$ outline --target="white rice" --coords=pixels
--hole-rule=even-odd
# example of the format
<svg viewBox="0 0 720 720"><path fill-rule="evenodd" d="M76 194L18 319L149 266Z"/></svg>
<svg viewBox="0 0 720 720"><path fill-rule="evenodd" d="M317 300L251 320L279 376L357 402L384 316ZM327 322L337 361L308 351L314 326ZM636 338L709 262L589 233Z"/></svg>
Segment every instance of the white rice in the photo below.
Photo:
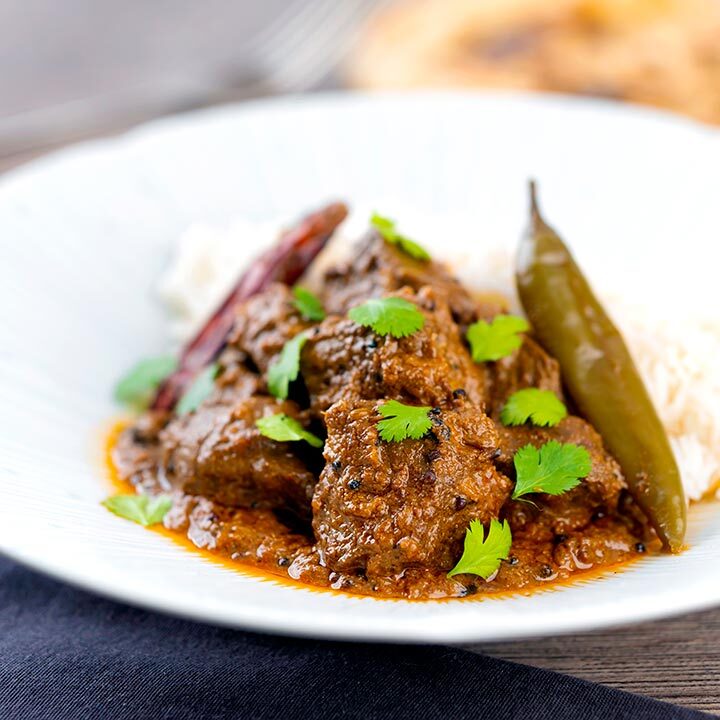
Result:
<svg viewBox="0 0 720 720"><path fill-rule="evenodd" d="M593 268L589 275L603 302L623 333L668 433L679 464L687 497L695 501L720 485L720 324L716 319L698 317L693 313L658 303L636 305L614 293L603 292L603 288L611 287L610 268ZM226 228L193 225L178 240L173 260L160 280L159 293L169 312L173 341L179 343L191 336L228 292L240 272L254 256L274 242L281 228L280 223L255 224L238 220ZM415 225L422 228L423 244L459 273L460 279L473 289L498 291L513 299L512 255L506 248L483 245L481 251L468 252L461 220L422 218L415 214ZM336 239L321 257L324 265L345 252L363 229L368 213L355 212L343 226ZM403 212L404 221L410 216Z"/></svg>

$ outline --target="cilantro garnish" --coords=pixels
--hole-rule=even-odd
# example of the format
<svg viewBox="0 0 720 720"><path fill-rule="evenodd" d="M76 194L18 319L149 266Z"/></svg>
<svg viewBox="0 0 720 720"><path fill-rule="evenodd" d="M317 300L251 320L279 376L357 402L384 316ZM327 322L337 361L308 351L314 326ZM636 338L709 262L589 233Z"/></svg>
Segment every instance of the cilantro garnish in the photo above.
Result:
<svg viewBox="0 0 720 720"><path fill-rule="evenodd" d="M397 232L395 222L374 212L370 220L371 225L376 229L387 243L398 246L401 250L415 259L424 261L430 260L430 255L424 248L414 241L407 237Z"/></svg>
<svg viewBox="0 0 720 720"><path fill-rule="evenodd" d="M510 354L522 344L522 339L519 334L530 329L527 321L520 317L509 315L498 315L491 323L481 320L472 324L468 329L466 337L470 345L473 360L477 363L498 360Z"/></svg>
<svg viewBox="0 0 720 720"><path fill-rule="evenodd" d="M518 391L511 395L502 410L500 415L502 423L507 426L515 426L525 424L529 419L535 426L555 426L567 416L567 410L565 406L552 391L535 388L527 388Z"/></svg>
<svg viewBox="0 0 720 720"><path fill-rule="evenodd" d="M553 495L558 495L575 487L590 473L592 466L590 454L584 447L572 444L563 444L553 440L538 449L532 445L528 445L518 450L514 457L514 464L516 472L516 485L512 497L516 499L528 493L537 492Z"/></svg>
<svg viewBox="0 0 720 720"><path fill-rule="evenodd" d="M390 335L394 337L406 337L421 329L424 325L425 319L423 315L413 303L399 297L389 297L381 299L371 299L351 309L348 314L349 318L358 324L370 328L379 335Z"/></svg>
<svg viewBox="0 0 720 720"><path fill-rule="evenodd" d="M319 322L323 320L326 315L320 299L310 291L300 286L295 286L292 291L295 298L293 302L294 307L298 310L304 319L313 322Z"/></svg>
<svg viewBox="0 0 720 720"><path fill-rule="evenodd" d="M486 536L484 538L484 526L477 520L472 520L466 534L463 554L456 566L448 573L448 577L460 574L472 574L477 575L487 580L498 570L502 561L508 557L512 541L511 528L506 520L501 524L497 519L492 519Z"/></svg>
<svg viewBox="0 0 720 720"><path fill-rule="evenodd" d="M118 402L138 410L144 410L150 402L154 393L160 384L177 366L176 357L167 355L140 360L116 385L114 391L114 398Z"/></svg>
<svg viewBox="0 0 720 720"><path fill-rule="evenodd" d="M301 333L285 343L278 359L268 368L268 388L270 393L278 399L287 399L290 382L296 380L299 374L301 350L307 340L307 334Z"/></svg>
<svg viewBox="0 0 720 720"><path fill-rule="evenodd" d="M426 435L432 425L429 415L430 407L422 406L409 406L394 400L391 400L379 406L377 411L385 418L378 422L379 435L385 442L398 442L409 438L414 439L419 439Z"/></svg>
<svg viewBox="0 0 720 720"><path fill-rule="evenodd" d="M145 526L161 523L172 504L171 498L163 495L152 497L148 495L115 495L103 501L102 505L115 514L119 516Z"/></svg>
<svg viewBox="0 0 720 720"><path fill-rule="evenodd" d="M219 369L218 363L213 363L201 371L179 401L176 407L176 411L179 416L190 412L196 410L199 406L210 394L214 386L214 381Z"/></svg>
<svg viewBox="0 0 720 720"><path fill-rule="evenodd" d="M285 414L277 414L270 416L261 418L256 421L256 425L262 435L271 439L278 441L305 441L314 447L323 447L323 441L312 433L304 429L299 421Z"/></svg>

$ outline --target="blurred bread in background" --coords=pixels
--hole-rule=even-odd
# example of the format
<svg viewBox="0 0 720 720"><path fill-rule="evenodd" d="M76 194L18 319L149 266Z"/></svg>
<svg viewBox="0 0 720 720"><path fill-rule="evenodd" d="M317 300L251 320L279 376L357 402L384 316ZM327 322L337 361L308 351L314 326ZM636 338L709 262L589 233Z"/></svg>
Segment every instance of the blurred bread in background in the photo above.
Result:
<svg viewBox="0 0 720 720"><path fill-rule="evenodd" d="M701 120L720 124L720 0L401 0L375 17L362 35L346 67L350 85L366 88L439 87L481 87L541 90L592 95L653 105L684 113Z"/></svg>

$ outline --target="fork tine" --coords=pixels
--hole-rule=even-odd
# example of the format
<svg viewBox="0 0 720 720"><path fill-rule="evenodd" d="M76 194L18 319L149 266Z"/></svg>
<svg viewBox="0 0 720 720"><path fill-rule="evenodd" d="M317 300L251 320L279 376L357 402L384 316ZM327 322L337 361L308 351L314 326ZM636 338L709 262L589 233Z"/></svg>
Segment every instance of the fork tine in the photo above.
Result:
<svg viewBox="0 0 720 720"><path fill-rule="evenodd" d="M334 3L333 10L325 16L319 30L316 25L313 32L308 33L306 28L302 28L303 36L295 42L292 52L292 62L288 62L290 54L275 52L268 64L268 80L271 85L279 89L296 91L308 89L326 77L334 68L337 62L347 50L346 40L365 18L377 9L381 3L364 0L354 0L354 2Z"/></svg>
<svg viewBox="0 0 720 720"><path fill-rule="evenodd" d="M260 50L259 54L266 65L271 68L276 67L293 55L296 49L306 43L311 36L322 24L324 19L338 11L343 6L336 0L316 0L306 4L302 11L289 18L286 24L273 36L268 38L264 47Z"/></svg>
<svg viewBox="0 0 720 720"><path fill-rule="evenodd" d="M301 0L295 0L287 5L271 22L260 30L255 37L249 40L245 47L248 53L254 54L275 41L275 38L281 38L282 34L286 28L296 21L297 17L303 15L310 6Z"/></svg>

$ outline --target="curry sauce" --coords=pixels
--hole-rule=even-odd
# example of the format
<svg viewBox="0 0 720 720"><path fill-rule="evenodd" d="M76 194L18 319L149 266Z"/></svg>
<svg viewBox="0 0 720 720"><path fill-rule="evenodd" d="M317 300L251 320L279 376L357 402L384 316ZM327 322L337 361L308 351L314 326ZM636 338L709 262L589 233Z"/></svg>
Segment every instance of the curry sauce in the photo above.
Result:
<svg viewBox="0 0 720 720"><path fill-rule="evenodd" d="M155 524L146 529L165 538L186 551L233 572L239 572L265 582L274 582L297 588L319 592L342 593L342 589L334 590L329 583L314 585L293 579L282 566L250 564L220 553L215 549L197 545L187 534L172 527L167 527L163 524ZM582 570L578 569L564 578L540 579L519 589L505 591L497 589L487 590L481 594L470 592L461 597L443 598L432 598L435 602L451 599L455 601L460 599L471 600L485 598L499 599L520 594L526 595L558 589L578 583L587 582L624 571L642 557L639 553L635 558L628 559L616 564L604 564ZM111 491L118 494L128 494L136 491L132 484L122 478L113 459L113 451L120 435L128 428L130 421L126 418L113 423L103 436L102 473L107 480ZM394 596L386 597L371 593L374 598L388 601L397 600Z"/></svg>
<svg viewBox="0 0 720 720"><path fill-rule="evenodd" d="M623 472L596 430L583 418L573 414L558 363L525 331L501 357L481 361L468 345L469 329L498 317L498 303L473 297L443 266L373 229L360 242L351 261L328 269L319 290L323 318L306 316L287 282L271 282L232 307L231 329L218 350L214 384L197 406L182 414L157 404L111 438L110 454L116 478L137 492L169 495L173 502L163 526L196 547L245 568L311 586L382 598L431 599L525 591L587 576L661 549L655 531L630 495ZM523 448L540 449L551 444L581 449L588 462L587 476L558 493L537 491L518 498L515 459ZM501 521L513 543L492 572L450 574L462 555L469 528ZM566 405L570 414L552 425L508 425L501 417L509 398L527 387L541 389ZM426 414L422 432L391 439L382 433L381 410L390 399ZM395 308L412 309L412 331L384 331L353 312L359 305L390 299ZM262 430L268 417L283 420L280 436ZM295 364L295 372L278 384L278 371ZM319 450L305 438L318 438Z"/></svg>

